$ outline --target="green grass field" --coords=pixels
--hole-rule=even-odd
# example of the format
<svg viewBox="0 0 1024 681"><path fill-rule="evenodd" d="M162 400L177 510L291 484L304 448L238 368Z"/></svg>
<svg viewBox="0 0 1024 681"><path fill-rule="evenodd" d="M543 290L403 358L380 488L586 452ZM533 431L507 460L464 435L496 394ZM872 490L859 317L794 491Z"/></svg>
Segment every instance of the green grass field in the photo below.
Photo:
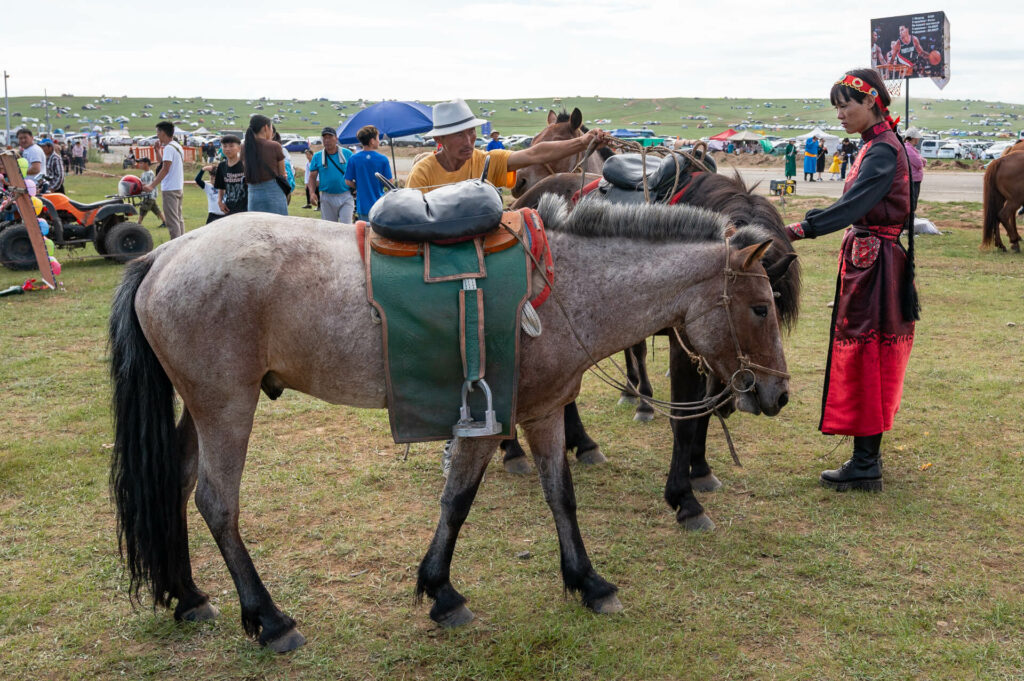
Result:
<svg viewBox="0 0 1024 681"><path fill-rule="evenodd" d="M769 133L775 125L802 125L809 131L817 124L833 125L837 121L824 88L820 99L757 100L746 98L692 98L634 99L592 97L530 98L496 100L467 99L474 112L494 111L490 118L495 128L505 134L519 133L533 135L543 128L547 110L580 107L586 121L609 119L604 128L640 128L647 121L660 121L661 125L649 126L662 136L697 138L718 133L745 120L762 121L764 125L752 128ZM152 119L135 118L127 125L133 135L152 135L160 113L171 110L192 111L208 107L225 113L232 107L238 117L233 123L221 116L191 114L187 120L199 123L210 130L244 129L251 113L283 116L278 130L306 135L317 135L324 125L336 126L342 120L340 113L351 115L360 109L356 101L333 102L284 100L238 100L194 98L117 98L116 103L100 104L100 111L84 111L80 108L98 97L50 97L50 101L59 106L66 106L84 118L96 119L102 115L131 117L146 112L152 113ZM973 132L1008 130L1014 138L1024 125L1018 117L1024 113L1024 104L967 100L946 100L916 97L911 98L912 122L928 130L944 130L955 127ZM44 109L31 109L30 105L43 99L39 96L11 98L11 111L43 121ZM77 131L85 124L69 117L56 118L51 112L51 126ZM964 121L979 121L973 114L986 117L1007 116L1007 123L968 127ZM904 115L903 98L896 98L892 108L895 115ZM698 129L700 121L687 118L698 115L707 116L707 127ZM344 104L347 108L339 112L332 109L332 104ZM18 128L22 118L12 118L12 126ZM153 104L153 109L144 109L145 104ZM929 83L923 87L936 91ZM914 91L923 90L918 84Z"/></svg>
<svg viewBox="0 0 1024 681"><path fill-rule="evenodd" d="M638 425L606 385L587 377L580 400L583 418L609 458L607 466L574 469L581 530L597 570L621 588L622 616L595 617L562 592L554 527L536 478L511 478L493 461L457 547L452 576L479 618L461 631L438 631L413 599L416 566L426 549L438 514L440 445L414 445L407 462L389 436L386 413L335 407L292 392L259 405L242 492L242 532L265 582L281 608L296 618L310 643L287 657L270 654L243 637L239 605L225 565L194 506L188 511L196 582L211 594L223 617L211 624L177 625L169 612L130 607L118 559L107 482L111 430L105 324L122 266L64 256L63 290L0 299L0 629L0 678L7 680L74 679L778 679L1017 679L1024 676L1024 594L1019 567L1024 557L1024 446L1019 402L1024 386L1024 258L978 251L977 204L924 205L946 235L918 240L919 283L924 307L895 430L883 441L886 489L881 495L837 494L819 488L816 474L843 461L850 446L816 432L839 235L797 243L806 276L800 322L784 343L792 377L792 402L774 419L737 414L729 422L745 467L732 467L720 430L709 433L709 458L725 487L700 497L718 528L713 534L687 534L660 498L672 446L665 419ZM71 196L86 201L108 193L110 179L70 177ZM667 398L666 347L659 339L650 362L657 395ZM204 195L188 187L184 213L190 230L205 219ZM789 221L825 199L792 199L784 216ZM26 274L0 270L0 289L23 281Z"/></svg>

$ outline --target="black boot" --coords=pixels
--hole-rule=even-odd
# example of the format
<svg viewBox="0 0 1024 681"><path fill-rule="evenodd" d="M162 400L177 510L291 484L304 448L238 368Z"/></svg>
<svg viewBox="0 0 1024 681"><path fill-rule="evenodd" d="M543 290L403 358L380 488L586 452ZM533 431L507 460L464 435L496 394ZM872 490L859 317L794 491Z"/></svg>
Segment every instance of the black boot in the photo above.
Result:
<svg viewBox="0 0 1024 681"><path fill-rule="evenodd" d="M852 489L874 492L879 492L883 490L882 477L882 465L880 455L880 445L882 438L882 433L871 436L862 436L854 437L853 456L838 469L823 471L820 476L821 485L840 492Z"/></svg>

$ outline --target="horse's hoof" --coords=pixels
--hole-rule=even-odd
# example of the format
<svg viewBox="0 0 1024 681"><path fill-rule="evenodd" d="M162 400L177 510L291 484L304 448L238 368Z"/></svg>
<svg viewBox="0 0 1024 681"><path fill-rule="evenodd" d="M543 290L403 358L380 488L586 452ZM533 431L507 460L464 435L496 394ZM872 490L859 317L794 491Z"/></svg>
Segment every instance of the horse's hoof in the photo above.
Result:
<svg viewBox="0 0 1024 681"><path fill-rule="evenodd" d="M1021 248L1019 243L1020 242L1016 243L1011 246L1011 250L1016 253L1020 253L1021 252Z"/></svg>
<svg viewBox="0 0 1024 681"><path fill-rule="evenodd" d="M701 477L691 478L690 479L691 486L693 490L701 492L712 492L717 490L722 487L722 483L720 481L713 473Z"/></svg>
<svg viewBox="0 0 1024 681"><path fill-rule="evenodd" d="M285 633L277 638L267 642L266 646L276 653L286 653L296 649L302 646L306 643L306 638L295 628L293 627Z"/></svg>
<svg viewBox="0 0 1024 681"><path fill-rule="evenodd" d="M474 614L464 603L457 608L447 613L436 620L437 624L443 628L448 629L456 628L470 623L475 618Z"/></svg>
<svg viewBox="0 0 1024 681"><path fill-rule="evenodd" d="M577 455L577 460L580 464L589 465L596 465L606 463L607 459L597 446Z"/></svg>
<svg viewBox="0 0 1024 681"><path fill-rule="evenodd" d="M503 461L504 470L508 473L522 476L529 475L532 471L531 467L525 456L519 456Z"/></svg>
<svg viewBox="0 0 1024 681"><path fill-rule="evenodd" d="M618 401L617 405L628 405L635 406L639 404L639 400L636 396L630 395L621 395Z"/></svg>
<svg viewBox="0 0 1024 681"><path fill-rule="evenodd" d="M696 532L704 531L709 532L713 531L715 528L715 524L704 512L696 516L685 518L682 523L686 530Z"/></svg>
<svg viewBox="0 0 1024 681"><path fill-rule="evenodd" d="M613 593L594 602L590 606L591 610L597 614L615 614L623 611L624 607L616 594Z"/></svg>
<svg viewBox="0 0 1024 681"><path fill-rule="evenodd" d="M220 615L220 611L207 600L203 603L181 614L181 621L198 622L212 620Z"/></svg>
<svg viewBox="0 0 1024 681"><path fill-rule="evenodd" d="M646 411L637 411L634 416L632 420L639 422L651 422L654 418L654 413Z"/></svg>

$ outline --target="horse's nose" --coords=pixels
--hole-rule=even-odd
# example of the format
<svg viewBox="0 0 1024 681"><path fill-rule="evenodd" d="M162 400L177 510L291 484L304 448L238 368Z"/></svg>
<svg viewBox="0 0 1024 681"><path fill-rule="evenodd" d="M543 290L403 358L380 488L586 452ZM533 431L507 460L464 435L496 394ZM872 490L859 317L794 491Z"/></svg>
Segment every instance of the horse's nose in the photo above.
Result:
<svg viewBox="0 0 1024 681"><path fill-rule="evenodd" d="M777 401L777 405L778 409L782 409L784 407L788 404L788 392L782 392Z"/></svg>

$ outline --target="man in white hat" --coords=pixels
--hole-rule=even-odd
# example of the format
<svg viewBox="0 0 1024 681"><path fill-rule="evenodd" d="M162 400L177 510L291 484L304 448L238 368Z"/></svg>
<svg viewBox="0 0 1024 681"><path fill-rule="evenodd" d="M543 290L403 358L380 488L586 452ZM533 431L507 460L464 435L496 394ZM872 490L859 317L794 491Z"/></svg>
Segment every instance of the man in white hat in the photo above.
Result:
<svg viewBox="0 0 1024 681"><path fill-rule="evenodd" d="M519 151L498 149L487 152L475 148L476 127L487 122L475 117L463 99L436 104L433 108L433 130L428 133L441 145L441 150L415 164L405 184L410 188L417 188L426 193L439 186L481 177L486 159L490 157L487 179L497 187L512 187L515 183L515 171L526 166L553 162L572 155L585 152L592 140L597 140L596 148L603 146L609 134L599 129L591 130L582 136L568 140L544 142Z"/></svg>
<svg viewBox="0 0 1024 681"><path fill-rule="evenodd" d="M918 149L922 138L922 132L916 127L912 127L906 131L904 137L907 143L905 146L909 163L911 179L911 212L913 216L916 211L925 162Z"/></svg>

